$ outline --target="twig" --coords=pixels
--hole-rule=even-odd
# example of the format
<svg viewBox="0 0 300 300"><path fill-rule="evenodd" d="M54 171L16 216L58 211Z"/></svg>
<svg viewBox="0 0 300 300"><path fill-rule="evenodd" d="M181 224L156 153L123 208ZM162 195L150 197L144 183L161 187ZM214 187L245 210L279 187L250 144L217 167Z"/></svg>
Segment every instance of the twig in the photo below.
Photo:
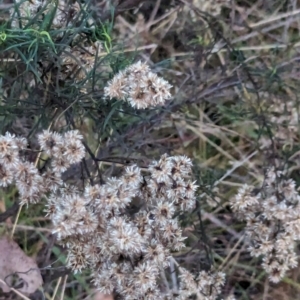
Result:
<svg viewBox="0 0 300 300"><path fill-rule="evenodd" d="M163 269L159 272L161 273L161 277L164 282L164 284L169 294L170 289L167 278L166 279L166 275L164 269Z"/></svg>
<svg viewBox="0 0 300 300"><path fill-rule="evenodd" d="M12 239L17 225L18 221L23 205L22 203L21 205L19 205L18 213L17 214L13 227L11 234L11 237Z"/></svg>
<svg viewBox="0 0 300 300"><path fill-rule="evenodd" d="M121 51L114 51L114 54L119 54L132 52L136 52L138 51L152 49L157 47L157 44L152 43L152 44L147 45L139 47L125 49ZM98 57L108 56L106 52L102 52L100 53L99 53Z"/></svg>
<svg viewBox="0 0 300 300"><path fill-rule="evenodd" d="M43 232L46 232L51 233L52 231L50 229L46 228L37 228L32 226L22 225L18 225L18 223L15 227L15 231L16 229L27 230ZM15 225L7 224L0 224L0 226L7 227L11 228L10 227L14 226Z"/></svg>
<svg viewBox="0 0 300 300"><path fill-rule="evenodd" d="M214 186L218 185L221 182L227 177L236 169L241 166L251 158L257 154L258 152L259 151L255 151L251 153L251 154L241 161L236 162L233 167L229 170L218 180L214 183ZM203 196L205 195L204 193Z"/></svg>
<svg viewBox="0 0 300 300"><path fill-rule="evenodd" d="M220 220L217 218L212 214L206 212L202 212L203 218L203 220L208 219L213 223L219 227L223 228L225 230L237 239L240 238L241 234L237 232L236 231L225 224Z"/></svg>
<svg viewBox="0 0 300 300"><path fill-rule="evenodd" d="M232 247L229 253L223 261L221 265L219 266L219 270L222 270L229 259L231 255L236 249L240 243L244 240L244 235L241 235L239 239L236 243L233 248Z"/></svg>
<svg viewBox="0 0 300 300"><path fill-rule="evenodd" d="M49 283L55 280L60 277L62 277L71 273L71 269L69 269L65 267L63 268L59 268L61 269L56 270L51 274L43 276L43 279L45 283Z"/></svg>
<svg viewBox="0 0 300 300"><path fill-rule="evenodd" d="M175 291L176 293L178 290L178 285L176 276L174 264L173 260L171 260L170 263L171 278L172 280L173 288Z"/></svg>
<svg viewBox="0 0 300 300"><path fill-rule="evenodd" d="M63 300L66 286L66 282L67 282L68 275L67 274L64 278L62 289L62 294L61 292L60 300Z"/></svg>
<svg viewBox="0 0 300 300"><path fill-rule="evenodd" d="M271 17L260 21L255 23L249 24L250 29L251 28L255 28L260 26L263 25L274 22L278 21L278 20L294 16L300 14L300 9L296 9L298 10L295 10L285 13L274 16Z"/></svg>
<svg viewBox="0 0 300 300"><path fill-rule="evenodd" d="M269 279L267 277L264 284L264 289L263 296L262 300L264 300L268 299L269 291L269 287L270 287L269 283Z"/></svg>
<svg viewBox="0 0 300 300"><path fill-rule="evenodd" d="M60 284L62 277L59 277L59 278L55 287L55 289L51 298L51 300L54 300L57 292L58 290L58 288Z"/></svg>
<svg viewBox="0 0 300 300"><path fill-rule="evenodd" d="M235 49L242 51L260 51L276 49L287 49L285 48L291 47L294 49L300 47L300 42L298 42L294 44L290 43L286 44L271 44L252 46L246 46L236 47ZM185 52L181 53L175 53L170 56L175 57L189 56L193 55L193 52ZM216 50L215 48L210 52L213 53L219 52L220 53L227 52L228 50L224 48Z"/></svg>
<svg viewBox="0 0 300 300"><path fill-rule="evenodd" d="M9 287L12 291L23 299L27 300L31 300L30 299L17 290L7 285L7 283L1 279L0 278L0 283L4 284Z"/></svg>

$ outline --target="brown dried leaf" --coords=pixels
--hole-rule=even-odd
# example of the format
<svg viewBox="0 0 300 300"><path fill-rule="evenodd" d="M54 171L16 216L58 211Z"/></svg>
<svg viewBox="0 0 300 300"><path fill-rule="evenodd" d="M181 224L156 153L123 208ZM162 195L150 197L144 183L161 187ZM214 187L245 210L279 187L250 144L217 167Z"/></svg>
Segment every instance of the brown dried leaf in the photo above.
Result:
<svg viewBox="0 0 300 300"><path fill-rule="evenodd" d="M17 290L25 294L29 294L33 293L42 285L43 281L40 272L36 263L32 258L27 256L18 245L18 244L8 238L4 236L0 240L0 278L9 285L5 285L0 283L0 287L2 288L3 292L9 292L10 288L9 287L12 283L13 273L23 280L23 287Z"/></svg>

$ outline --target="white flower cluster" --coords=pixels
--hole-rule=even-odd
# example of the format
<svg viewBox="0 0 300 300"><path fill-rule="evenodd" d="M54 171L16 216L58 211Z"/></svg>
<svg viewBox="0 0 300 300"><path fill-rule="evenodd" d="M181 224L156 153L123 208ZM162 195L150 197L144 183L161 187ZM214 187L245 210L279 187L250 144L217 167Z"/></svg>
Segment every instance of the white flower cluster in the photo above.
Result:
<svg viewBox="0 0 300 300"><path fill-rule="evenodd" d="M60 174L66 171L72 164L79 163L85 155L85 150L83 145L81 141L83 137L78 130L68 131L63 135L46 130L38 136L38 140L41 147L45 152L51 159L52 171L56 174Z"/></svg>
<svg viewBox="0 0 300 300"><path fill-rule="evenodd" d="M5 187L14 183L19 191L21 204L35 203L40 201L46 194L57 189L62 183L61 175L70 165L81 161L85 154L85 150L81 142L82 137L77 130L67 132L63 135L46 131L38 137L42 150L51 157L51 168L46 168L45 172L41 174L34 164L25 160L19 153L27 149L27 140L8 133L0 137L0 186Z"/></svg>
<svg viewBox="0 0 300 300"><path fill-rule="evenodd" d="M124 70L115 75L105 88L105 95L111 99L114 98L121 100L127 100L132 107L136 107L138 109L144 109L148 107L155 106L164 105L165 101L171 97L170 90L172 86L167 81L162 78L158 77L155 73L151 72L148 65L140 61L128 67Z"/></svg>
<svg viewBox="0 0 300 300"><path fill-rule="evenodd" d="M177 210L190 210L194 208L195 202L195 191L197 187L188 177L191 170L191 161L183 156L169 157L165 155L159 160L152 163L148 169L150 175L142 175L141 169L135 165L126 168L124 175L118 178L109 178L104 185L87 186L82 194L76 190L67 192L59 190L50 197L47 211L53 222L58 238L68 249L68 265L76 272L88 267L93 270L94 283L100 292L107 294L117 294L123 299L163 299L158 284L162 269L168 266L171 252L184 248L182 233L178 220L174 215ZM135 214L130 210L133 200L137 207Z"/></svg>
<svg viewBox="0 0 300 300"><path fill-rule="evenodd" d="M215 300L224 282L224 273L205 272L201 271L196 277L183 268L179 267L180 289L175 292L162 290L160 285L162 280L161 274L169 265L171 259L176 262L172 257L172 252L180 250L185 247L181 228L175 212L194 210L196 201L195 197L196 185L190 178L192 163L186 156L162 156L159 161L153 161L144 172L136 165L126 167L123 175L118 178L108 178L103 185L86 186L82 191L75 187L65 184L60 176L72 164L80 162L85 154L81 134L76 130L67 132L62 135L46 130L37 137L42 150L40 170L33 164L23 159L20 153L27 149L27 140L8 133L4 136L0 136L0 186L6 187L14 182L20 192L21 203L36 203L42 198L47 199L46 211L53 223L53 231L61 244L68 249L68 265L75 273L89 267L92 271L94 284L101 293L117 295L121 299L185 299L192 296L200 300Z"/></svg>
<svg viewBox="0 0 300 300"><path fill-rule="evenodd" d="M221 272L210 272L202 271L196 276L192 275L189 271L181 267L179 269L181 282L180 283L180 294L177 299L180 300L192 299L203 300L212 300L216 299L221 292L221 288L225 282L225 274ZM228 300L231 298L226 298Z"/></svg>
<svg viewBox="0 0 300 300"><path fill-rule="evenodd" d="M263 187L257 193L253 187L245 185L239 190L237 195L231 201L231 206L241 219L247 221L246 230L246 234L250 241L251 245L250 247L251 255L256 257L263 256L263 267L269 275L271 281L276 283L280 281L289 269L296 267L298 263L295 249L296 241L300 241L300 197L296 189L295 183L292 179L284 180L282 172L276 172L271 168L267 174Z"/></svg>

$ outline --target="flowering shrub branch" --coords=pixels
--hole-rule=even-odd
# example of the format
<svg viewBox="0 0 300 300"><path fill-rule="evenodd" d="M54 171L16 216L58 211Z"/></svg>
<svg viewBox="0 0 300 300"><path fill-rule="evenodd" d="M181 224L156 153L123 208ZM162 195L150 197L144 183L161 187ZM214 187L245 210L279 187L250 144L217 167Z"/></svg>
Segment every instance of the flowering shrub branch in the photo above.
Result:
<svg viewBox="0 0 300 300"><path fill-rule="evenodd" d="M277 283L281 280L289 269L294 268L299 264L295 250L296 243L300 238L300 224L299 220L300 208L300 197L295 182L291 179L285 179L283 172L277 172L272 168L267 173L265 181L262 187L258 192L252 187L247 184L240 188L237 195L231 201L231 206L239 218L246 221L246 235L250 243L249 249L252 256L256 257L263 256L263 267L267 272L272 282Z"/></svg>
<svg viewBox="0 0 300 300"><path fill-rule="evenodd" d="M170 264L173 253L185 247L182 231L177 216L177 212L192 211L195 207L197 185L191 179L192 161L185 156L173 156L163 155L158 161L154 161L143 171L136 165L127 166L122 176L107 178L103 185L87 185L80 189L63 181L62 174L73 164L79 163L85 156L85 149L82 142L83 137L77 129L62 134L45 130L37 137L41 150L40 161L42 165L38 168L24 159L21 154L27 148L27 140L8 133L0 138L0 166L1 170L0 185L4 187L15 184L20 194L21 205L39 202L42 198L46 199L46 215L52 220L53 230L60 244L68 250L67 264L75 273L87 269L91 269L94 284L99 291L105 294L112 294L122 299L186 299L194 295L198 299L215 299L220 292L220 288L224 284L225 274L202 271L196 276L177 264L181 287L176 291L165 290L160 287L161 275ZM146 64L138 62L115 76L104 91L108 97L123 100L127 99L132 106L138 108L161 105L170 97L170 86L167 82L151 72ZM136 206L133 213L132 206Z"/></svg>

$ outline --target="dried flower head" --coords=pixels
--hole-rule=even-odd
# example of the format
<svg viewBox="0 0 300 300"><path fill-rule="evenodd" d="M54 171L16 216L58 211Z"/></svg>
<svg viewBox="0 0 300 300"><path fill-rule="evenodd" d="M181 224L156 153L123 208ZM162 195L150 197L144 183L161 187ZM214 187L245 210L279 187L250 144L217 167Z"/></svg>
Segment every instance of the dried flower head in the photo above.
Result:
<svg viewBox="0 0 300 300"><path fill-rule="evenodd" d="M153 161L147 169L140 169L136 164L126 167L122 176L107 178L105 184L87 185L81 190L75 186L67 184L62 180L62 174L71 164L80 162L85 154L82 135L75 130L60 134L46 130L37 137L42 150L47 154L40 170L33 164L19 157L21 150L28 142L10 135L0 137L1 157L6 159L14 153L16 161L3 165L0 160L0 186L15 184L19 191L21 203L25 204L38 202L41 198L45 198L47 202L45 209L47 216L52 220L53 230L59 241L68 251L67 266L77 273L87 268L92 270L94 284L99 291L105 293L117 293L120 299L162 299L166 297L183 300L185 296L208 294L210 299L215 299L223 283L222 276L214 273L209 274L215 286L214 292L209 292L212 283L203 280L204 274L199 280L187 271L181 270L181 287L178 296L160 290L161 273L168 268L172 259L172 253L185 247L183 234L178 218L174 218L175 212L194 209L195 203L195 194L197 187L190 177L192 163L187 157L163 155L158 161ZM147 66L140 63L130 69L133 75L142 77L147 70ZM290 181L289 186L282 185L285 194L292 203L294 185ZM282 237L277 246L278 249L283 248L286 242ZM290 256L289 265L295 265L295 258ZM292 222L289 226L297 226Z"/></svg>
<svg viewBox="0 0 300 300"><path fill-rule="evenodd" d="M140 61L128 67L123 71L121 71L113 77L113 78L104 89L105 95L111 99L114 98L121 100L127 100L131 106L140 109L144 109L150 107L164 105L167 99L171 98L170 90L172 86L165 80L159 77L155 73L151 72L146 64Z"/></svg>
<svg viewBox="0 0 300 300"><path fill-rule="evenodd" d="M255 191L254 187L246 185L239 189L238 194L230 201L234 212L236 212L238 217L247 221L246 230L246 235L250 244L249 250L252 256L258 257L263 255L263 267L269 274L270 280L275 283L279 282L284 276L288 270L297 266L297 261L295 251L295 241L300 240L300 223L299 219L300 207L300 197L296 189L296 185L293 180L284 178L284 174L271 168L267 172L265 181L259 192Z"/></svg>

